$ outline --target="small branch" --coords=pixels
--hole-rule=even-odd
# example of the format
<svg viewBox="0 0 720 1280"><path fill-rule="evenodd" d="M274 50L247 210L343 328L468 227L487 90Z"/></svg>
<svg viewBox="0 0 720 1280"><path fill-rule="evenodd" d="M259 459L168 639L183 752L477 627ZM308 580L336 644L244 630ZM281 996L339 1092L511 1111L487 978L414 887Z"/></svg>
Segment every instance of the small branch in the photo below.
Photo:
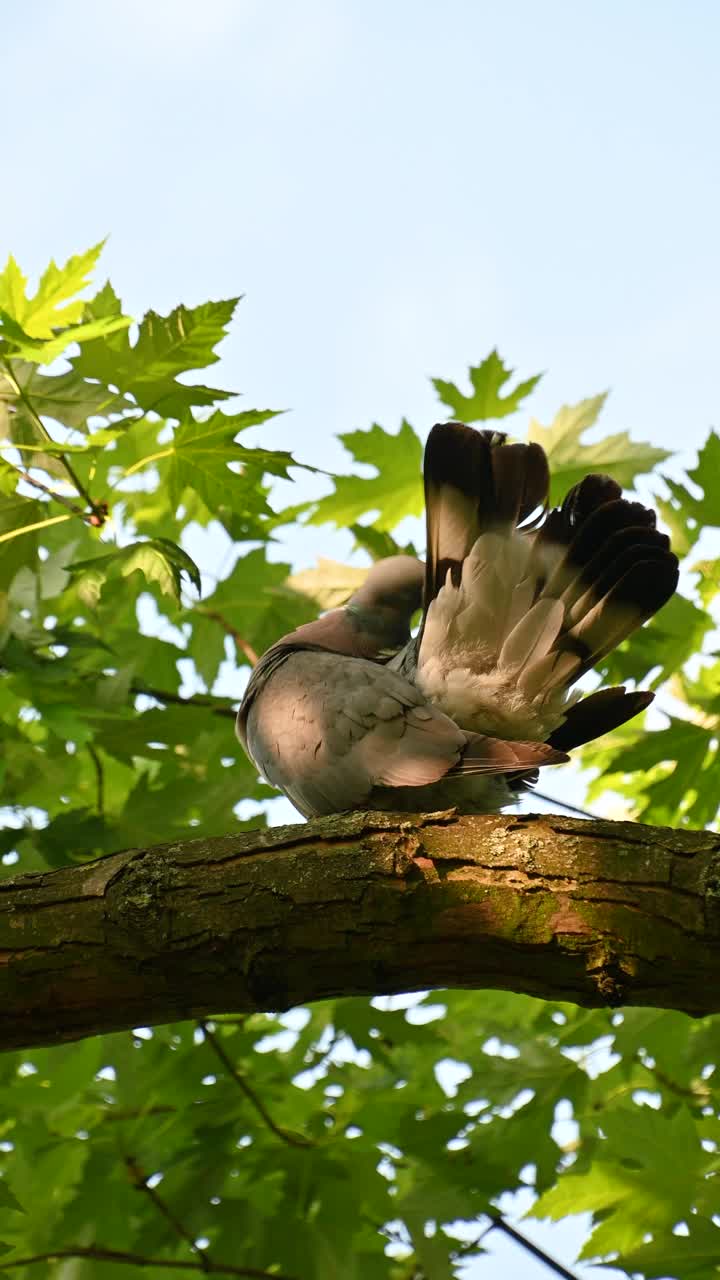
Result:
<svg viewBox="0 0 720 1280"><path fill-rule="evenodd" d="M688 1086L682 1085L665 1074L661 1069L656 1066L651 1067L638 1056L637 1060L659 1084L675 1095L689 1100L697 1106L707 1106L712 1098L714 1091L703 1081L697 1081Z"/></svg>
<svg viewBox="0 0 720 1280"><path fill-rule="evenodd" d="M459 1245L452 1250L452 1257L453 1261L459 1261L473 1253L481 1247L482 1242L486 1237L495 1227L495 1223L491 1220L485 1228L476 1236L471 1240Z"/></svg>
<svg viewBox="0 0 720 1280"><path fill-rule="evenodd" d="M153 1258L130 1252L97 1246L84 1246L76 1245L21 1258L8 1260L4 1257L2 1264L3 1271L25 1266L40 1262L54 1262L69 1258L90 1259L113 1263L134 1265L143 1268L162 1268L247 1278L251 1280L297 1280L297 1278L283 1274L250 1267L242 1267L228 1263L209 1262L207 1268L200 1262Z"/></svg>
<svg viewBox="0 0 720 1280"><path fill-rule="evenodd" d="M104 1113L102 1117L103 1122L120 1122L131 1119L145 1118L149 1116L165 1114L176 1114L178 1109L174 1106L158 1104L147 1108L125 1109L114 1108Z"/></svg>
<svg viewBox="0 0 720 1280"><path fill-rule="evenodd" d="M41 491L51 498L64 506L74 514L86 521L89 517L86 512L65 496L59 493L32 476L29 472L19 467L13 467L20 479ZM24 447L13 441L8 441L7 444L19 451Z"/></svg>
<svg viewBox="0 0 720 1280"><path fill-rule="evenodd" d="M651 1076L653 1083L678 1097L688 1100L696 1106L708 1106L715 1092L703 1081L697 1081L688 1086L681 1085L663 1072L656 1066L650 1066L638 1052L631 1059ZM618 1098L632 1094L644 1086L636 1080L621 1085L607 1093L593 1104L593 1111L602 1111L612 1104ZM589 1054L582 1061L587 1061Z"/></svg>
<svg viewBox="0 0 720 1280"><path fill-rule="evenodd" d="M104 813L104 771L101 759L95 747L90 742L88 745L88 752L93 762L96 774L97 792L96 809L101 817Z"/></svg>
<svg viewBox="0 0 720 1280"><path fill-rule="evenodd" d="M516 1243L547 1266L552 1272L566 1280L578 1280L577 1275L553 1258L514 1227L499 1214L490 1214L493 1229L500 1230Z"/></svg>
<svg viewBox="0 0 720 1280"><path fill-rule="evenodd" d="M558 806L563 810L588 819L593 819L599 816L581 807L566 802L557 797L551 796L534 788L529 794L529 798L535 797L553 805Z"/></svg>
<svg viewBox="0 0 720 1280"><path fill-rule="evenodd" d="M490 1219L488 1225L472 1240L453 1250L453 1257L458 1261L476 1251L491 1231L498 1230L503 1232L516 1243L541 1261L548 1267L566 1280L579 1280L576 1275L554 1259L507 1222L503 1215L498 1213L485 1215Z"/></svg>
<svg viewBox="0 0 720 1280"><path fill-rule="evenodd" d="M197 607L196 611L218 623L228 635L232 637L236 645L245 656L252 667L258 662L258 655L252 647L229 621L220 612L210 609Z"/></svg>
<svg viewBox="0 0 720 1280"><path fill-rule="evenodd" d="M298 1148L307 1148L315 1145L310 1139L283 1129L275 1123L261 1099L238 1071L214 1033L210 1029L206 1021L198 1019L198 1025L217 1056L266 1125L277 1137L288 1145Z"/></svg>
<svg viewBox="0 0 720 1280"><path fill-rule="evenodd" d="M211 1261L206 1251L197 1244L192 1234L174 1214L169 1207L153 1188L149 1186L147 1177L132 1156L126 1156L125 1162L131 1181L137 1190L147 1195L154 1206L171 1226L181 1240L185 1241L200 1260L200 1266L203 1271L209 1272L211 1268Z"/></svg>
<svg viewBox="0 0 720 1280"><path fill-rule="evenodd" d="M156 699L157 701L195 708L210 709L213 714L234 719L237 713L229 706L218 705L217 701L210 696L196 695L185 697L174 692L159 690L139 682L133 681L131 685L131 692L136 695L144 695Z"/></svg>
<svg viewBox="0 0 720 1280"><path fill-rule="evenodd" d="M84 499L90 509L89 522L101 526L107 515L107 505L103 503L96 503L80 480L64 453L58 456L77 491ZM3 359L2 363L8 380L29 414L44 439L51 441L52 439L41 418L24 389L14 376L11 365L7 359ZM22 445L18 445L19 450L22 451Z"/></svg>

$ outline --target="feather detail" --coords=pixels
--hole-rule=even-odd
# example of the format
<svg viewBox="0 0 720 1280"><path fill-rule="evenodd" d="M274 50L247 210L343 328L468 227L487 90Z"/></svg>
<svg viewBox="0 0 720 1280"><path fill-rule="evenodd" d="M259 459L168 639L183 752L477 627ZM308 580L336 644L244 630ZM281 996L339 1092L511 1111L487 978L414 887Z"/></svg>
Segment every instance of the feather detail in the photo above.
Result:
<svg viewBox="0 0 720 1280"><path fill-rule="evenodd" d="M624 723L649 706L655 696L652 692L641 690L626 692L625 688L621 686L600 690L579 701L568 710L565 721L550 737L549 744L563 750L569 750L606 733Z"/></svg>
<svg viewBox="0 0 720 1280"><path fill-rule="evenodd" d="M546 655L557 639L565 618L565 610L561 601L542 596L513 628L505 640L498 656L498 666L520 671Z"/></svg>
<svg viewBox="0 0 720 1280"><path fill-rule="evenodd" d="M565 752L545 743L526 741L508 741L484 735L471 735L467 747L458 763L449 773L461 773L466 775L485 773L516 772L544 765L564 763L568 758Z"/></svg>

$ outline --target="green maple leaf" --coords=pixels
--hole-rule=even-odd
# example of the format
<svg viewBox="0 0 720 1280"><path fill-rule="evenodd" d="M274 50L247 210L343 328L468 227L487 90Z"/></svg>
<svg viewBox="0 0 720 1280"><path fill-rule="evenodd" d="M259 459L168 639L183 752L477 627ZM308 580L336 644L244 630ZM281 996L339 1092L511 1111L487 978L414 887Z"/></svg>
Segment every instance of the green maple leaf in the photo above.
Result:
<svg viewBox="0 0 720 1280"><path fill-rule="evenodd" d="M506 366L495 348L479 366L471 367L468 372L472 390L471 396L464 395L454 383L434 378L432 382L442 403L449 407L456 418L467 423L503 418L515 412L521 403L532 391L541 379L542 374L536 375L518 384L501 396L502 390L513 376L514 370Z"/></svg>
<svg viewBox="0 0 720 1280"><path fill-rule="evenodd" d="M378 530L391 530L407 515L420 516L424 507L422 480L422 444L411 425L404 419L397 435L391 434L375 423L369 431L356 431L339 437L357 462L374 467L378 473L375 477L341 476L335 477L335 491L311 505L309 522L313 524L332 522L341 527L348 527L370 512L377 513L373 522Z"/></svg>
<svg viewBox="0 0 720 1280"><path fill-rule="evenodd" d="M94 340L98 340L118 331L127 329L132 321L127 316L107 317L59 329L49 338L36 338L26 332L10 314L0 308L0 352L10 358L19 357L38 364L50 364L62 354L71 343L81 344Z"/></svg>
<svg viewBox="0 0 720 1280"><path fill-rule="evenodd" d="M21 328L29 338L52 339L56 329L74 325L81 319L85 305L84 300L75 298L87 285L104 245L102 241L84 253L72 257L60 268L52 260L41 277L36 294L31 298L27 296L27 279L11 255L0 277L0 306Z"/></svg>
<svg viewBox="0 0 720 1280"><path fill-rule="evenodd" d="M699 453L697 466L688 472L689 479L703 491L703 498L692 503L691 512L699 524L717 527L720 523L720 437L715 431L711 431L703 447Z"/></svg>
<svg viewBox="0 0 720 1280"><path fill-rule="evenodd" d="M714 736L712 731L687 721L672 718L668 728L642 734L628 745L623 745L605 757L604 769L608 773L646 773L658 764L671 761L674 765L673 772L663 780L663 803L677 812L701 779L703 767Z"/></svg>
<svg viewBox="0 0 720 1280"><path fill-rule="evenodd" d="M193 586L200 592L200 574L194 562L182 549L167 539L158 537L142 542L137 542L116 550L109 554L73 563L66 568L76 579L81 599L90 606L96 603L109 576L119 574L126 577L139 570L149 582L156 582L163 593L172 596L179 605L182 580L182 575L186 574Z"/></svg>
<svg viewBox="0 0 720 1280"><path fill-rule="evenodd" d="M12 383L0 373L0 396L14 404L16 418L29 416L25 404L29 400L37 416L52 419L70 428L78 430L86 427L89 416L103 416L132 407L131 402L97 383L87 382L73 369L57 375L46 375L39 372L36 364L17 359L12 362Z"/></svg>
<svg viewBox="0 0 720 1280"><path fill-rule="evenodd" d="M673 544L681 555L687 554L699 537L704 527L720 527L720 437L715 431L711 431L698 456L697 466L688 472L688 477L701 491L700 498L691 492L686 485L672 477L662 476L670 497L657 499L657 505L673 536Z"/></svg>
<svg viewBox="0 0 720 1280"><path fill-rule="evenodd" d="M627 432L617 433L592 444L581 444L581 437L596 421L607 397L607 392L582 401L575 405L562 407L548 428L533 420L530 425L528 439L540 443L547 454L551 472L550 500L554 503L561 501L570 488L581 481L588 472L594 471L609 475L625 488L631 488L637 476L648 472L658 463L666 459L670 454L647 443L633 442Z"/></svg>
<svg viewBox="0 0 720 1280"><path fill-rule="evenodd" d="M354 535L356 547L367 551L373 560L377 560L401 554L417 557L417 552L412 543L401 545L385 530L380 530L373 526L354 524L348 529Z"/></svg>
<svg viewBox="0 0 720 1280"><path fill-rule="evenodd" d="M72 363L77 373L131 394L142 408L163 417L180 418L193 406L205 406L230 397L235 393L199 385L189 385L176 381L179 374L207 367L220 359L214 349L225 335L239 298L207 303L191 309L181 305L164 317L150 310L139 325L137 341L131 345L127 334L113 336L112 340L87 343ZM99 319L115 313L120 304L109 285L86 308L87 316Z"/></svg>
<svg viewBox="0 0 720 1280"><path fill-rule="evenodd" d="M277 416L277 410L248 411L233 415L227 415L218 410L207 420L186 419L175 431L172 444L167 451L170 462L168 479L172 503L178 503L185 487L195 490L210 510L223 505L237 504L243 491L258 484L264 472L287 478L288 466L295 465L292 455L286 452L246 448L234 439L240 432ZM238 464L239 473L230 469L230 464Z"/></svg>
<svg viewBox="0 0 720 1280"><path fill-rule="evenodd" d="M706 1280L710 1277L718 1274L718 1260L720 1256L720 1230L714 1221L692 1214L687 1221L688 1235L681 1235L668 1231L656 1235L654 1239L635 1248L621 1251L616 1263L630 1273L641 1273L648 1280L659 1280L670 1275L679 1280Z"/></svg>
<svg viewBox="0 0 720 1280"><path fill-rule="evenodd" d="M686 1107L680 1107L672 1114L657 1112L645 1105L603 1111L601 1122L606 1138L599 1146L595 1160L585 1172L565 1172L551 1190L543 1194L530 1210L530 1217L558 1219L570 1214L589 1210L602 1219L583 1249L580 1257L594 1257L639 1246L648 1231L668 1229L689 1213L695 1191L695 1180L709 1161L700 1144L697 1132Z"/></svg>

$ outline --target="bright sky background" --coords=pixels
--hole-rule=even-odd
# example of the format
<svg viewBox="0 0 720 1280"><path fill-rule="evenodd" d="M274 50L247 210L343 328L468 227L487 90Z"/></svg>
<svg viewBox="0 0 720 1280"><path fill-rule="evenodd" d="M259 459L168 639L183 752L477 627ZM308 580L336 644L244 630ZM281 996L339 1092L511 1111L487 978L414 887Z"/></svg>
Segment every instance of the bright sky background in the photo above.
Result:
<svg viewBox="0 0 720 1280"><path fill-rule="evenodd" d="M4 138L0 257L10 250L32 272L110 234L104 265L131 314L240 293L247 295L223 352L221 383L245 392L247 406L291 407L294 411L265 429L264 440L326 467L346 465L332 434L379 422L393 430L406 414L423 436L439 413L429 375L458 379L494 345L523 375L548 370L531 408L546 423L561 403L613 387L603 424L669 448L693 449L717 419L720 174L718 157L720 8L713 0L495 0L54 0L6 6L3 15ZM472 1277L539 1280L549 1272L497 1239L494 1258L472 1269ZM549 1234L530 1227L567 1262L573 1257L569 1230ZM313 550L328 551L327 529L317 533Z"/></svg>

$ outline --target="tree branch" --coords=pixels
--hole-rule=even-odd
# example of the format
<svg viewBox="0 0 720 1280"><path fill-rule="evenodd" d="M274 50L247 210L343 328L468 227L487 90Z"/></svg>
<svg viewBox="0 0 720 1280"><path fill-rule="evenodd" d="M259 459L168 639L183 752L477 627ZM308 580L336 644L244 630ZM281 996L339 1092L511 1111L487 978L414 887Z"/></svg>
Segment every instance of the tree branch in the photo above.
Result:
<svg viewBox="0 0 720 1280"><path fill-rule="evenodd" d="M196 612L200 613L219 624L222 628L234 641L237 647L243 654L251 666L256 666L258 659L258 655L254 649L235 627L218 611L201 606L195 606Z"/></svg>
<svg viewBox="0 0 720 1280"><path fill-rule="evenodd" d="M446 986L508 989L589 1006L635 1004L680 1009L699 1016L720 1010L720 835L552 815L456 817L451 813L413 816L353 813L290 826L117 853L88 864L20 876L0 884L0 1048L61 1042L101 1032L224 1012L277 1010L335 995L394 993Z"/></svg>
<svg viewBox="0 0 720 1280"><path fill-rule="evenodd" d="M143 695L154 698L157 702L170 703L191 708L208 709L215 715L235 719L237 714L227 700L209 695L197 694L185 696L175 692L160 690L141 681L134 680L131 684L131 692L135 695Z"/></svg>
<svg viewBox="0 0 720 1280"><path fill-rule="evenodd" d="M3 1258L3 1271L42 1262L53 1263L62 1259L90 1259L119 1264L133 1265L143 1269L171 1269L247 1278L251 1280L295 1280L295 1278L256 1268L238 1266L230 1263L210 1263L206 1266L200 1261L181 1261L149 1257L131 1252L96 1246L85 1246L75 1245L30 1256L7 1260Z"/></svg>
<svg viewBox="0 0 720 1280"><path fill-rule="evenodd" d="M541 1247L537 1245L499 1214L491 1215L491 1229L496 1229L504 1233L517 1244L547 1266L550 1270L565 1280L578 1280L576 1274L544 1251Z"/></svg>
<svg viewBox="0 0 720 1280"><path fill-rule="evenodd" d="M22 468L10 463L20 479L29 485L36 488L65 507L72 513L84 520L87 520L87 513L68 498L49 487ZM2 447L7 447L19 451L28 447L16 443L12 440L2 441Z"/></svg>

